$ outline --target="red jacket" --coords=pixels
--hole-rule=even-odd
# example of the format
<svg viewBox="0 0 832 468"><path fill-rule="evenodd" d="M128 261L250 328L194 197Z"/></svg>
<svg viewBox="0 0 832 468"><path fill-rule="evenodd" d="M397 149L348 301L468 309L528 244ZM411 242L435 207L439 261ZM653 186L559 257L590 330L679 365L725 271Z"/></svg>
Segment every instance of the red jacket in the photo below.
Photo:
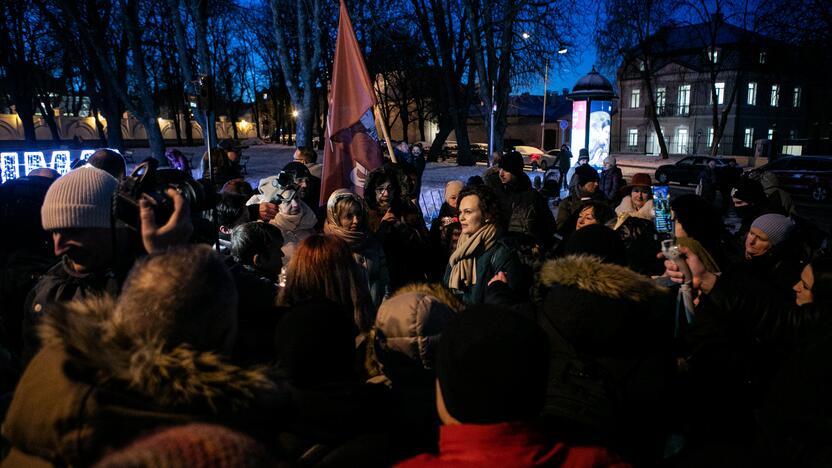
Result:
<svg viewBox="0 0 832 468"><path fill-rule="evenodd" d="M444 426L440 427L439 455L423 454L403 462L396 466L408 468L441 466L446 467L531 467L548 466L571 467L600 467L629 468L630 466L605 448L590 446L581 446L571 447L562 442L552 443L526 423L500 423L491 425L477 425L469 424Z"/></svg>

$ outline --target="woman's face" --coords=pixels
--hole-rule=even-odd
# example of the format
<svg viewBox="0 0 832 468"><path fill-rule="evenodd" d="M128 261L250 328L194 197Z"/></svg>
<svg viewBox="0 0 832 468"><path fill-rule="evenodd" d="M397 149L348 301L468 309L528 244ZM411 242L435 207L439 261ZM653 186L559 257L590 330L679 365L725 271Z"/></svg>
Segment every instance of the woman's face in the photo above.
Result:
<svg viewBox="0 0 832 468"><path fill-rule="evenodd" d="M376 200L379 207L384 209L388 208L390 204L390 200L396 195L394 187L389 180L383 180L375 189Z"/></svg>
<svg viewBox="0 0 832 468"><path fill-rule="evenodd" d="M803 270L799 281L794 285L793 289L796 294L796 305L802 305L812 303L813 299L812 288L814 284L814 279L813 272L811 265L807 265Z"/></svg>
<svg viewBox="0 0 832 468"><path fill-rule="evenodd" d="M449 194L446 201L452 208L457 208L458 206L458 197L459 193L458 192L454 194Z"/></svg>
<svg viewBox="0 0 832 468"><path fill-rule="evenodd" d="M279 206L280 213L288 215L295 215L299 214L301 210L300 205L296 197L293 197L290 201L281 203Z"/></svg>
<svg viewBox="0 0 832 468"><path fill-rule="evenodd" d="M339 226L344 229L355 232L360 230L363 214L361 208L358 203L348 200L341 203L348 203L349 205L342 210L338 220Z"/></svg>
<svg viewBox="0 0 832 468"><path fill-rule="evenodd" d="M767 234L760 229L755 227L752 227L747 235L745 243L745 255L747 259L763 255L771 249L772 245Z"/></svg>
<svg viewBox="0 0 832 468"><path fill-rule="evenodd" d="M651 189L644 187L633 187L631 191L631 198L633 206L637 210L641 209L650 198L651 193Z"/></svg>
<svg viewBox="0 0 832 468"><path fill-rule="evenodd" d="M590 206L591 207L586 207L580 211L576 226L576 230L580 230L584 227L598 223L594 215L594 209Z"/></svg>
<svg viewBox="0 0 832 468"><path fill-rule="evenodd" d="M469 195L462 199L460 203L460 211L459 218L462 229L462 234L471 235L475 233L486 224L482 211L479 206L480 200L477 195Z"/></svg>

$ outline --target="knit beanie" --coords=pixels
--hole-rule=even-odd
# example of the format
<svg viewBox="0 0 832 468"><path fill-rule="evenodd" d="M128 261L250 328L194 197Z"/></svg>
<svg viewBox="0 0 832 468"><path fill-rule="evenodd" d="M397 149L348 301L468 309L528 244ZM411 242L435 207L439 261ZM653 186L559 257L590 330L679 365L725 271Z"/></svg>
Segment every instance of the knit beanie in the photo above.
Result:
<svg viewBox="0 0 832 468"><path fill-rule="evenodd" d="M111 228L112 200L118 184L115 178L103 170L87 165L71 171L54 182L47 191L41 211L41 217L44 230L49 230L69 228Z"/></svg>
<svg viewBox="0 0 832 468"><path fill-rule="evenodd" d="M500 307L485 305L477 305L469 308L449 324L442 336L437 363L437 375L445 406L452 417L465 424L491 424L503 422L532 420L541 413L543 408L548 378L549 345L546 335L537 324Z"/></svg>
<svg viewBox="0 0 832 468"><path fill-rule="evenodd" d="M524 164L522 156L518 151L511 151L503 155L499 163L500 168L516 176L520 176L523 172Z"/></svg>
<svg viewBox="0 0 832 468"><path fill-rule="evenodd" d="M771 213L762 215L753 221L751 228L757 228L766 233L772 246L776 246L786 239L794 228L794 222L789 218L780 214Z"/></svg>
<svg viewBox="0 0 832 468"><path fill-rule="evenodd" d="M106 456L94 466L101 468L130 467L175 467L208 468L265 467L271 466L267 453L263 447L250 437L221 426L206 424L191 424L169 428L140 439L125 447Z"/></svg>
<svg viewBox="0 0 832 468"><path fill-rule="evenodd" d="M376 331L377 347L383 357L387 352L405 356L425 369L434 369L438 345L442 333L455 314L450 308L435 297L419 292L407 292L395 296L383 302L379 308L375 323Z"/></svg>
<svg viewBox="0 0 832 468"><path fill-rule="evenodd" d="M355 343L356 330L351 315L342 309L339 305L327 300L313 299L309 301L295 306L279 321L276 334L277 368L299 388L307 388L330 382L342 382L350 380L354 377Z"/></svg>
<svg viewBox="0 0 832 468"><path fill-rule="evenodd" d="M582 165L575 168L575 174L577 177L577 182L579 187L593 181L597 182L601 181L596 169L589 165Z"/></svg>
<svg viewBox="0 0 832 468"><path fill-rule="evenodd" d="M565 255L592 255L600 258L606 263L610 263L625 266L627 263L627 250L624 243L620 237L615 231L608 227L600 224L585 226L585 227L572 233L566 242L565 251Z"/></svg>

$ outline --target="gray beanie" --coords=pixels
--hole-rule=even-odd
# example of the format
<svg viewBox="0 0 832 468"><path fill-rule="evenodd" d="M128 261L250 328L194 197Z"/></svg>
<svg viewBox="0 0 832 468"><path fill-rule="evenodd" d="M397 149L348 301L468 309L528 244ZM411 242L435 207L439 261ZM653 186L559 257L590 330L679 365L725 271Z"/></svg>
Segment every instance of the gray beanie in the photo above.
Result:
<svg viewBox="0 0 832 468"><path fill-rule="evenodd" d="M790 218L780 214L764 214L753 221L751 227L760 229L767 235L772 246L776 246L787 238L794 227L794 223Z"/></svg>
<svg viewBox="0 0 832 468"><path fill-rule="evenodd" d="M53 229L72 228L107 228L111 227L112 198L116 190L118 183L114 177L100 169L87 165L74 170L59 178L52 184L46 194L41 211L43 228L48 231Z"/></svg>

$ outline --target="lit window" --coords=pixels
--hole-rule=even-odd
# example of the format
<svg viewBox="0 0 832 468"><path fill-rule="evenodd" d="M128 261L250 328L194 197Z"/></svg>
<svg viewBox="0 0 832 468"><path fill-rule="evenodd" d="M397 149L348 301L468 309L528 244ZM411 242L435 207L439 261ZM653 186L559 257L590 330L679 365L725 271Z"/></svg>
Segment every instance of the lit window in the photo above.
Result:
<svg viewBox="0 0 832 468"><path fill-rule="evenodd" d="M713 144L715 133L713 126L708 128L707 139L707 146L710 148Z"/></svg>
<svg viewBox="0 0 832 468"><path fill-rule="evenodd" d="M689 143L688 128L678 128L676 132L676 154L683 154L687 153L688 141Z"/></svg>
<svg viewBox="0 0 832 468"><path fill-rule="evenodd" d="M767 56L766 51L761 51L759 55L759 63L761 64L765 64L766 62Z"/></svg>
<svg viewBox="0 0 832 468"><path fill-rule="evenodd" d="M775 84L771 87L770 105L773 107L777 107L779 103L779 85Z"/></svg>
<svg viewBox="0 0 832 468"><path fill-rule="evenodd" d="M666 87L658 87L656 93L656 103L657 113L661 115L664 113L666 102Z"/></svg>
<svg viewBox="0 0 832 468"><path fill-rule="evenodd" d="M769 140L773 140L774 133L774 129L769 128L767 134L767 139Z"/></svg>
<svg viewBox="0 0 832 468"><path fill-rule="evenodd" d="M789 131L789 138L792 139L796 139L797 137L797 135L796 130L793 129Z"/></svg>
<svg viewBox="0 0 832 468"><path fill-rule="evenodd" d="M711 62L715 64L718 63L719 55L719 49L708 50L708 58Z"/></svg>
<svg viewBox="0 0 832 468"><path fill-rule="evenodd" d="M689 115L690 93L691 85L683 85L679 87L678 98L678 115Z"/></svg>
<svg viewBox="0 0 832 468"><path fill-rule="evenodd" d="M716 92L717 104L720 105L724 104L724 100L725 82L714 83L714 87ZM713 94L711 94L711 104L713 104Z"/></svg>
<svg viewBox="0 0 832 468"><path fill-rule="evenodd" d="M793 107L800 107L801 99L801 88L799 87L794 87L793 94Z"/></svg>
<svg viewBox="0 0 832 468"><path fill-rule="evenodd" d="M747 128L745 129L744 138L744 146L747 148L751 148L753 144L754 129L752 128Z"/></svg>
<svg viewBox="0 0 832 468"><path fill-rule="evenodd" d="M638 144L638 129L628 129L628 146L633 147L637 146Z"/></svg>
<svg viewBox="0 0 832 468"><path fill-rule="evenodd" d="M631 89L630 106L632 108L638 108L640 103L640 90L638 89L633 89L632 91Z"/></svg>
<svg viewBox="0 0 832 468"><path fill-rule="evenodd" d="M757 86L757 82L748 82L747 105L756 105Z"/></svg>

